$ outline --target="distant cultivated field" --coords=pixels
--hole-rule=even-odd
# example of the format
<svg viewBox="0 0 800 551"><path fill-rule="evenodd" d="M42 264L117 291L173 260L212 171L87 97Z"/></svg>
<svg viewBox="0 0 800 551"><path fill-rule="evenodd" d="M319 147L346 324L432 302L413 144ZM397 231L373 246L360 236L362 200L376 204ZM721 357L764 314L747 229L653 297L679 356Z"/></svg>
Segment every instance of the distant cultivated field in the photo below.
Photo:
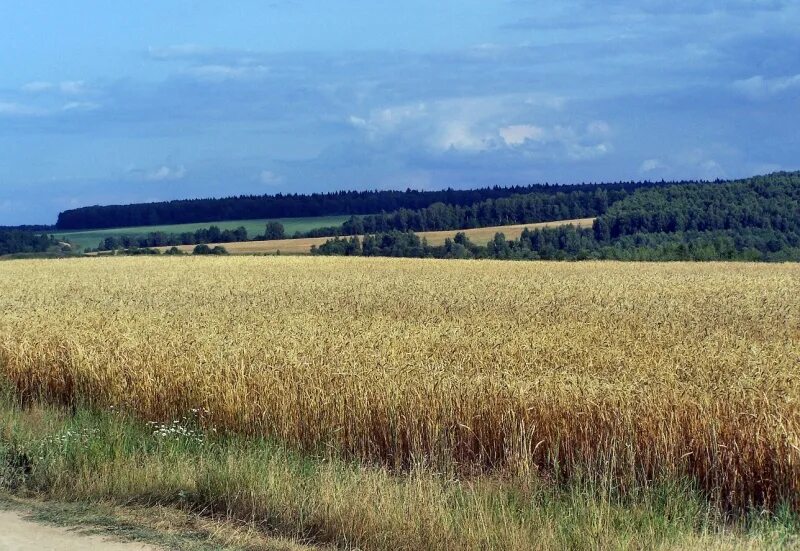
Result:
<svg viewBox="0 0 800 551"><path fill-rule="evenodd" d="M445 239L454 237L458 231L463 231L474 242L482 245L492 239L497 232L504 233L508 239L516 239L526 227L532 229L538 228L553 227L571 224L581 227L591 227L594 218L584 218L569 220L528 224L489 227L464 230L454 230L431 232L418 232L418 236L426 238L431 245L440 245L444 243ZM230 243L221 243L231 254L273 254L279 251L288 254L308 254L312 245L319 246L331 238L327 237L316 238L292 239ZM195 246L182 246L177 248L189 253ZM161 247L162 251L170 247Z"/></svg>
<svg viewBox="0 0 800 551"><path fill-rule="evenodd" d="M333 226L338 226L347 220L350 216L326 216L322 217L244 220L209 222L173 225L149 226L131 227L95 230L62 232L55 232L56 237L68 240L84 248L96 248L100 241L108 237L124 235L137 236L142 236L152 232L164 232L170 234L177 234L185 232L193 232L199 229L205 229L213 225L223 229L233 229L243 226L247 229L248 235L251 239L257 235L264 233L266 223L271 220L279 222L283 224L287 235L291 235L298 231L303 232L322 227Z"/></svg>
<svg viewBox="0 0 800 551"><path fill-rule="evenodd" d="M800 503L800 265L716 263L572 263L297 257L116 257L54 261L19 261L0 264L0 371L23 396L43 396L62 403L121 408L153 421L177 419L192 408L208 408L208 422L219 428L274 438L297 450L332 450L346 457L403 469L418 460L432 467L471 473L521 473L555 483L587 477L611 488L632 488L657 480L688 481L722 502L744 507L752 503Z"/></svg>

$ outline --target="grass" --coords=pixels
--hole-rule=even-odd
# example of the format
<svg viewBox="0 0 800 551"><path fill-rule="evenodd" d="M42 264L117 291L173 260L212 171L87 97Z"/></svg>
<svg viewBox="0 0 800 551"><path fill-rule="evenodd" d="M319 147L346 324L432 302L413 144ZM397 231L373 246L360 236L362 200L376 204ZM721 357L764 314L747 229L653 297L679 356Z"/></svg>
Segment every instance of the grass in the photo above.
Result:
<svg viewBox="0 0 800 551"><path fill-rule="evenodd" d="M570 220L529 224L487 227L464 230L425 232L417 232L420 237L428 240L430 245L440 245L444 243L445 239L454 237L458 231L462 231L475 243L484 244L494 237L497 232L503 232L508 239L517 239L525 228L532 229L572 224L581 227L591 227L594 218L585 218ZM312 245L318 246L328 241L329 237L313 238L255 241L222 244L230 254L274 254L279 252L286 254L308 254ZM183 246L178 248L186 252L191 252L194 246ZM163 251L170 247L161 247Z"/></svg>
<svg viewBox="0 0 800 551"><path fill-rule="evenodd" d="M350 216L323 216L321 217L294 218L244 220L209 222L172 225L130 227L79 231L56 232L53 234L58 238L68 240L84 248L96 248L100 241L108 237L124 235L135 236L141 236L153 232L164 232L170 234L178 234L184 232L193 232L199 229L206 229L214 224L222 229L234 229L242 225L247 229L248 235L251 239L256 236L264 233L266 222L272 219L283 224L287 235L291 235L298 231L302 232L322 227L342 225Z"/></svg>
<svg viewBox="0 0 800 551"><path fill-rule="evenodd" d="M164 420L170 431L159 430L118 408L97 410L82 406L63 408L30 401L23 407L13 390L4 390L0 399L0 486L34 506L38 519L68 525L79 524L130 538L188 549L299 549L320 546L353 549L658 549L686 548L739 549L797 545L798 519L792 514L727 517L712 506L689 483L668 482L621 493L609 480L561 485L530 477L482 477L461 479L420 466L404 474L343 461L328 449L301 455L272 440L224 434L200 429L198 413L189 412L176 421Z"/></svg>

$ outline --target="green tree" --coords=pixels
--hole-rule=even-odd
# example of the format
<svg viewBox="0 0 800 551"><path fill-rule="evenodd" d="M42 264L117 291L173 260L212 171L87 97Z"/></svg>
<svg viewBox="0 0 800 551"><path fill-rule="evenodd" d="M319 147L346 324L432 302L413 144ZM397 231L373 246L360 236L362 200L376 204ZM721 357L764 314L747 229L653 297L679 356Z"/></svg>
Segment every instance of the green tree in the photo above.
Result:
<svg viewBox="0 0 800 551"><path fill-rule="evenodd" d="M274 221L270 221L266 223L265 234L265 240L285 239L285 231L284 227L280 222Z"/></svg>

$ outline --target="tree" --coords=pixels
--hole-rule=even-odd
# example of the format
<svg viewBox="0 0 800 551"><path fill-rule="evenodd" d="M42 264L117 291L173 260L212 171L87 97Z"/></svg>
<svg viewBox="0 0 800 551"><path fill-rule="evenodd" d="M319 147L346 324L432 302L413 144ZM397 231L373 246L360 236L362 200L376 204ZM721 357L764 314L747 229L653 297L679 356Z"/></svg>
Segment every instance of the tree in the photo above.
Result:
<svg viewBox="0 0 800 551"><path fill-rule="evenodd" d="M274 221L269 221L266 225L264 240L271 240L282 239L286 238L284 226L280 222Z"/></svg>

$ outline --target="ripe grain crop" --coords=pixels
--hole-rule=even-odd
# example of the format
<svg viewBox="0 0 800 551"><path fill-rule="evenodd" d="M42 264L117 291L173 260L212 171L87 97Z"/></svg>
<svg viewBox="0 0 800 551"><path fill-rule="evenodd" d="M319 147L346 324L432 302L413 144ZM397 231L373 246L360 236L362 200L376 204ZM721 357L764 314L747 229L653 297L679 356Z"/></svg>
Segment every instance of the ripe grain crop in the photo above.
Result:
<svg viewBox="0 0 800 551"><path fill-rule="evenodd" d="M422 464L459 473L505 472L559 482L582 477L607 481L621 491L666 478L690 479L710 497L726 506L771 505L788 501L797 509L800 502L800 266L721 263L532 263L349 258L257 257L114 258L0 263L0 370L24 396L129 410L151 421L176 418L193 408L208 408L203 420L221 429L273 437L298 450L321 450L399 469Z"/></svg>

